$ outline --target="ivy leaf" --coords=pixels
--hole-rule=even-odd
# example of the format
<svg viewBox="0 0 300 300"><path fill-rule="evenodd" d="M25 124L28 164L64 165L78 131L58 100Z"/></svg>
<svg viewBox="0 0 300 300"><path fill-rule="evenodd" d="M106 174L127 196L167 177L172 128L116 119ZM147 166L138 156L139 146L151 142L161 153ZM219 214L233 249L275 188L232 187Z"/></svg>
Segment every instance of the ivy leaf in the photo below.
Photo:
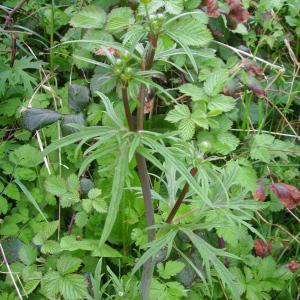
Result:
<svg viewBox="0 0 300 300"><path fill-rule="evenodd" d="M63 275L72 273L78 270L81 265L82 261L78 258L73 256L68 255L64 255L60 257L57 262L57 269L60 274Z"/></svg>
<svg viewBox="0 0 300 300"><path fill-rule="evenodd" d="M124 30L134 23L135 21L133 13L131 9L127 7L120 7L112 10L109 15L106 27L106 30L112 32L112 33L116 33Z"/></svg>
<svg viewBox="0 0 300 300"><path fill-rule="evenodd" d="M159 263L157 266L160 277L161 277L164 279L169 279L173 276L179 273L185 266L186 265L182 262L178 261L168 261L165 265L164 267L162 263Z"/></svg>
<svg viewBox="0 0 300 300"><path fill-rule="evenodd" d="M204 46L210 42L212 37L209 31L202 21L191 16L185 16L187 17L182 17L170 23L166 27L166 33L170 32L171 39L173 35L184 44L187 46L200 46L198 47Z"/></svg>
<svg viewBox="0 0 300 300"><path fill-rule="evenodd" d="M51 110L46 109L32 108L28 108L22 112L21 119L21 126L25 129L32 132L38 129L42 128L55 122L61 119L61 114Z"/></svg>
<svg viewBox="0 0 300 300"><path fill-rule="evenodd" d="M70 23L73 27L86 28L92 28L101 29L105 23L105 19L106 15L103 9L100 7L94 5L90 5L81 10L79 13L72 17Z"/></svg>
<svg viewBox="0 0 300 300"><path fill-rule="evenodd" d="M81 112L82 110L88 106L89 102L89 89L86 87L81 85L75 84L73 84L69 87L68 92L68 99L69 105L73 111L77 112Z"/></svg>
<svg viewBox="0 0 300 300"><path fill-rule="evenodd" d="M28 266L32 264L36 261L37 255L37 249L31 245L30 244L26 245L24 244L19 250L19 257L22 262L26 265Z"/></svg>
<svg viewBox="0 0 300 300"><path fill-rule="evenodd" d="M55 176L51 176L47 178L45 182L45 189L50 193L56 196L63 196L67 191L67 185L64 179Z"/></svg>

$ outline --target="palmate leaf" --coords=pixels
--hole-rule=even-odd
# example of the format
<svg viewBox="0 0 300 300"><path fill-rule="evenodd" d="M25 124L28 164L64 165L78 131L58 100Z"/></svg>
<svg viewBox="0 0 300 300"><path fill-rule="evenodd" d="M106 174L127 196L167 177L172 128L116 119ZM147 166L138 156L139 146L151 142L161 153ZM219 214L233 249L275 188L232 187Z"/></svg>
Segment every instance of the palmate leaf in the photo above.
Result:
<svg viewBox="0 0 300 300"><path fill-rule="evenodd" d="M111 197L108 210L107 215L104 226L100 241L100 245L103 245L109 236L114 224L119 210L119 206L122 198L125 181L128 173L128 168L129 146L127 142L123 142L123 143L120 147L119 156L117 156L116 165L113 180Z"/></svg>
<svg viewBox="0 0 300 300"><path fill-rule="evenodd" d="M93 5L90 5L81 10L79 13L72 17L70 24L75 27L84 28L92 28L101 29L103 26L105 22L106 15L104 11L101 7Z"/></svg>

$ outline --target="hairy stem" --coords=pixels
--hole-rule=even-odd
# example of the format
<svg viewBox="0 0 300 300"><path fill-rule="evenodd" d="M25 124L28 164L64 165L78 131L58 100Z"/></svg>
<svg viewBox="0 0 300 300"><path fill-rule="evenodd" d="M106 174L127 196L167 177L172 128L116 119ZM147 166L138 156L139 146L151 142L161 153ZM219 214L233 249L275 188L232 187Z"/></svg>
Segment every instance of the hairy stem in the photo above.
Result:
<svg viewBox="0 0 300 300"><path fill-rule="evenodd" d="M128 87L127 83L124 83L122 86L122 95L124 107L126 117L127 121L130 131L133 131L134 129L131 112L130 109L129 102L128 91Z"/></svg>
<svg viewBox="0 0 300 300"><path fill-rule="evenodd" d="M173 220L182 203L184 200L187 193L189 189L189 185L190 184L186 183L183 188L174 206L168 216L166 220L166 223L171 224ZM192 168L191 172L190 172L192 176L195 176L198 170L195 166L194 168Z"/></svg>

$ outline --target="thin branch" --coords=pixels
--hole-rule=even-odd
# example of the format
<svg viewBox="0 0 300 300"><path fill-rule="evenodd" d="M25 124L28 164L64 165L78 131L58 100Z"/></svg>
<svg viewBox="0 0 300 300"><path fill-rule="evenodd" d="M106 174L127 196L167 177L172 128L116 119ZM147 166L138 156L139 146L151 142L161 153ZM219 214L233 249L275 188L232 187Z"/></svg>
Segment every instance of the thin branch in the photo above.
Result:
<svg viewBox="0 0 300 300"><path fill-rule="evenodd" d="M128 89L128 85L127 83L123 83L122 88L122 96L124 107L125 112L127 121L130 131L133 131L134 129L132 118L132 117L129 104Z"/></svg>
<svg viewBox="0 0 300 300"><path fill-rule="evenodd" d="M23 298L18 287L12 272L11 270L8 262L3 248L1 242L0 245L0 251L2 256L7 269L12 281L14 286L16 290L16 292L20 300L23 300Z"/></svg>
<svg viewBox="0 0 300 300"><path fill-rule="evenodd" d="M6 19L4 24L4 28L8 27L7 26L12 24L12 18L13 16L16 12L18 10L27 2L30 0L21 0L20 2L16 4L16 5L8 14L5 18Z"/></svg>
<svg viewBox="0 0 300 300"><path fill-rule="evenodd" d="M189 184L187 183L186 182L174 206L168 216L165 222L169 224L171 224L176 214L185 198L186 195L189 189ZM194 168L192 168L191 172L190 172L193 177L195 176L198 170L195 166Z"/></svg>

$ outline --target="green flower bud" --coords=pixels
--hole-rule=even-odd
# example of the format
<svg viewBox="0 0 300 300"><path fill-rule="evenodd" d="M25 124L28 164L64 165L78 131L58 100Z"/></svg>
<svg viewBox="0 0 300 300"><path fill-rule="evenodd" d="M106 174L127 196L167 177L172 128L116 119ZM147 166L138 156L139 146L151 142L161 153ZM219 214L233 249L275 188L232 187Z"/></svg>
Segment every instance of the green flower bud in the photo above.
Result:
<svg viewBox="0 0 300 300"><path fill-rule="evenodd" d="M200 143L199 146L200 151L205 152L207 152L211 150L212 146L210 142L208 141L204 141Z"/></svg>

